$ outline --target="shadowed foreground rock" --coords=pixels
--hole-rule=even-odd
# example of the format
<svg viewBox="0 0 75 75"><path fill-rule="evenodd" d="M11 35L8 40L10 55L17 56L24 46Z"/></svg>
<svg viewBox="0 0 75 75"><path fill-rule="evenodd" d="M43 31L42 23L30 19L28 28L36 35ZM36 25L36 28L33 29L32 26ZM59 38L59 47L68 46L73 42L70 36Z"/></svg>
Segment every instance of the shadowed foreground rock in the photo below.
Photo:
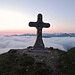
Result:
<svg viewBox="0 0 75 75"><path fill-rule="evenodd" d="M75 48L73 48L67 52L61 51L57 49L49 48L48 48L46 52L42 51L28 51L28 49L17 49L19 50L15 49L15 50L13 49L6 53L0 55L0 75L75 75Z"/></svg>

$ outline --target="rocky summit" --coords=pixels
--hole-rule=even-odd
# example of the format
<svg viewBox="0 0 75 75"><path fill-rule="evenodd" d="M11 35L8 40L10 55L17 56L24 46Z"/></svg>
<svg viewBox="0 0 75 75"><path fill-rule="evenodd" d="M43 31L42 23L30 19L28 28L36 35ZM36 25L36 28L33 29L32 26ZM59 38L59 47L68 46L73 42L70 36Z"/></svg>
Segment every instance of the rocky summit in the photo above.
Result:
<svg viewBox="0 0 75 75"><path fill-rule="evenodd" d="M32 50L31 52L30 47L29 47L25 49L12 49L8 52L0 55L0 75L75 75L75 48L73 48L67 51L67 52L57 49L53 49L52 47L46 49L48 50L44 51L39 51L35 50L37 51Z"/></svg>

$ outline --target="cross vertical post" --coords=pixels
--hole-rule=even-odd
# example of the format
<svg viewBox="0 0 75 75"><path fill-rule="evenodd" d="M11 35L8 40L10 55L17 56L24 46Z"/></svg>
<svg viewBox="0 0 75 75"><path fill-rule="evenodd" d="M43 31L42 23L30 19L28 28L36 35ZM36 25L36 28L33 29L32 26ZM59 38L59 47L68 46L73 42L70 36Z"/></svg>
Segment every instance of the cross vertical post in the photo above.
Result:
<svg viewBox="0 0 75 75"><path fill-rule="evenodd" d="M37 36L36 41L33 47L34 50L40 50L45 49L45 48L42 38L42 28L46 28L50 27L50 24L48 23L44 23L42 20L42 14L38 14L37 22L30 22L29 25L31 27L36 27L37 29Z"/></svg>

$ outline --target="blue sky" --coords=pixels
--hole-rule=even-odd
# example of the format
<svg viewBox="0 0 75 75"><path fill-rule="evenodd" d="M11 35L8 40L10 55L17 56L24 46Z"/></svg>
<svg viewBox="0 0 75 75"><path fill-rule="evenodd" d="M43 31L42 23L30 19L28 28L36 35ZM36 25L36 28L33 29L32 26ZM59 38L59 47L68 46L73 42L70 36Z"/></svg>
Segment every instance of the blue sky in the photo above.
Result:
<svg viewBox="0 0 75 75"><path fill-rule="evenodd" d="M29 22L32 21L37 21L37 15L38 13L42 13L43 15L43 21L46 22L50 23L51 25L51 27L43 30L43 32L48 33L66 32L75 32L75 0L0 0L0 13L1 11L0 16L0 29L1 33L3 31L11 31L9 32L18 31L16 32L20 31L26 33L36 33L36 29L34 28L30 28L28 25Z"/></svg>

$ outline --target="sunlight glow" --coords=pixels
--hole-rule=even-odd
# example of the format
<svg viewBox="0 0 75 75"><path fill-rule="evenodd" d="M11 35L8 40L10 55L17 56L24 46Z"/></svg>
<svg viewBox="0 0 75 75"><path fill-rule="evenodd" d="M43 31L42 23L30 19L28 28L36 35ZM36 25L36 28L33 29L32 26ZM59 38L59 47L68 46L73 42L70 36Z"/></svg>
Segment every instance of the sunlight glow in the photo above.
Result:
<svg viewBox="0 0 75 75"><path fill-rule="evenodd" d="M26 29L28 28L28 23L30 18L27 14L23 14L21 13L8 11L2 10L0 10L0 30L15 30L13 29L18 30L19 30L23 29L21 30Z"/></svg>

